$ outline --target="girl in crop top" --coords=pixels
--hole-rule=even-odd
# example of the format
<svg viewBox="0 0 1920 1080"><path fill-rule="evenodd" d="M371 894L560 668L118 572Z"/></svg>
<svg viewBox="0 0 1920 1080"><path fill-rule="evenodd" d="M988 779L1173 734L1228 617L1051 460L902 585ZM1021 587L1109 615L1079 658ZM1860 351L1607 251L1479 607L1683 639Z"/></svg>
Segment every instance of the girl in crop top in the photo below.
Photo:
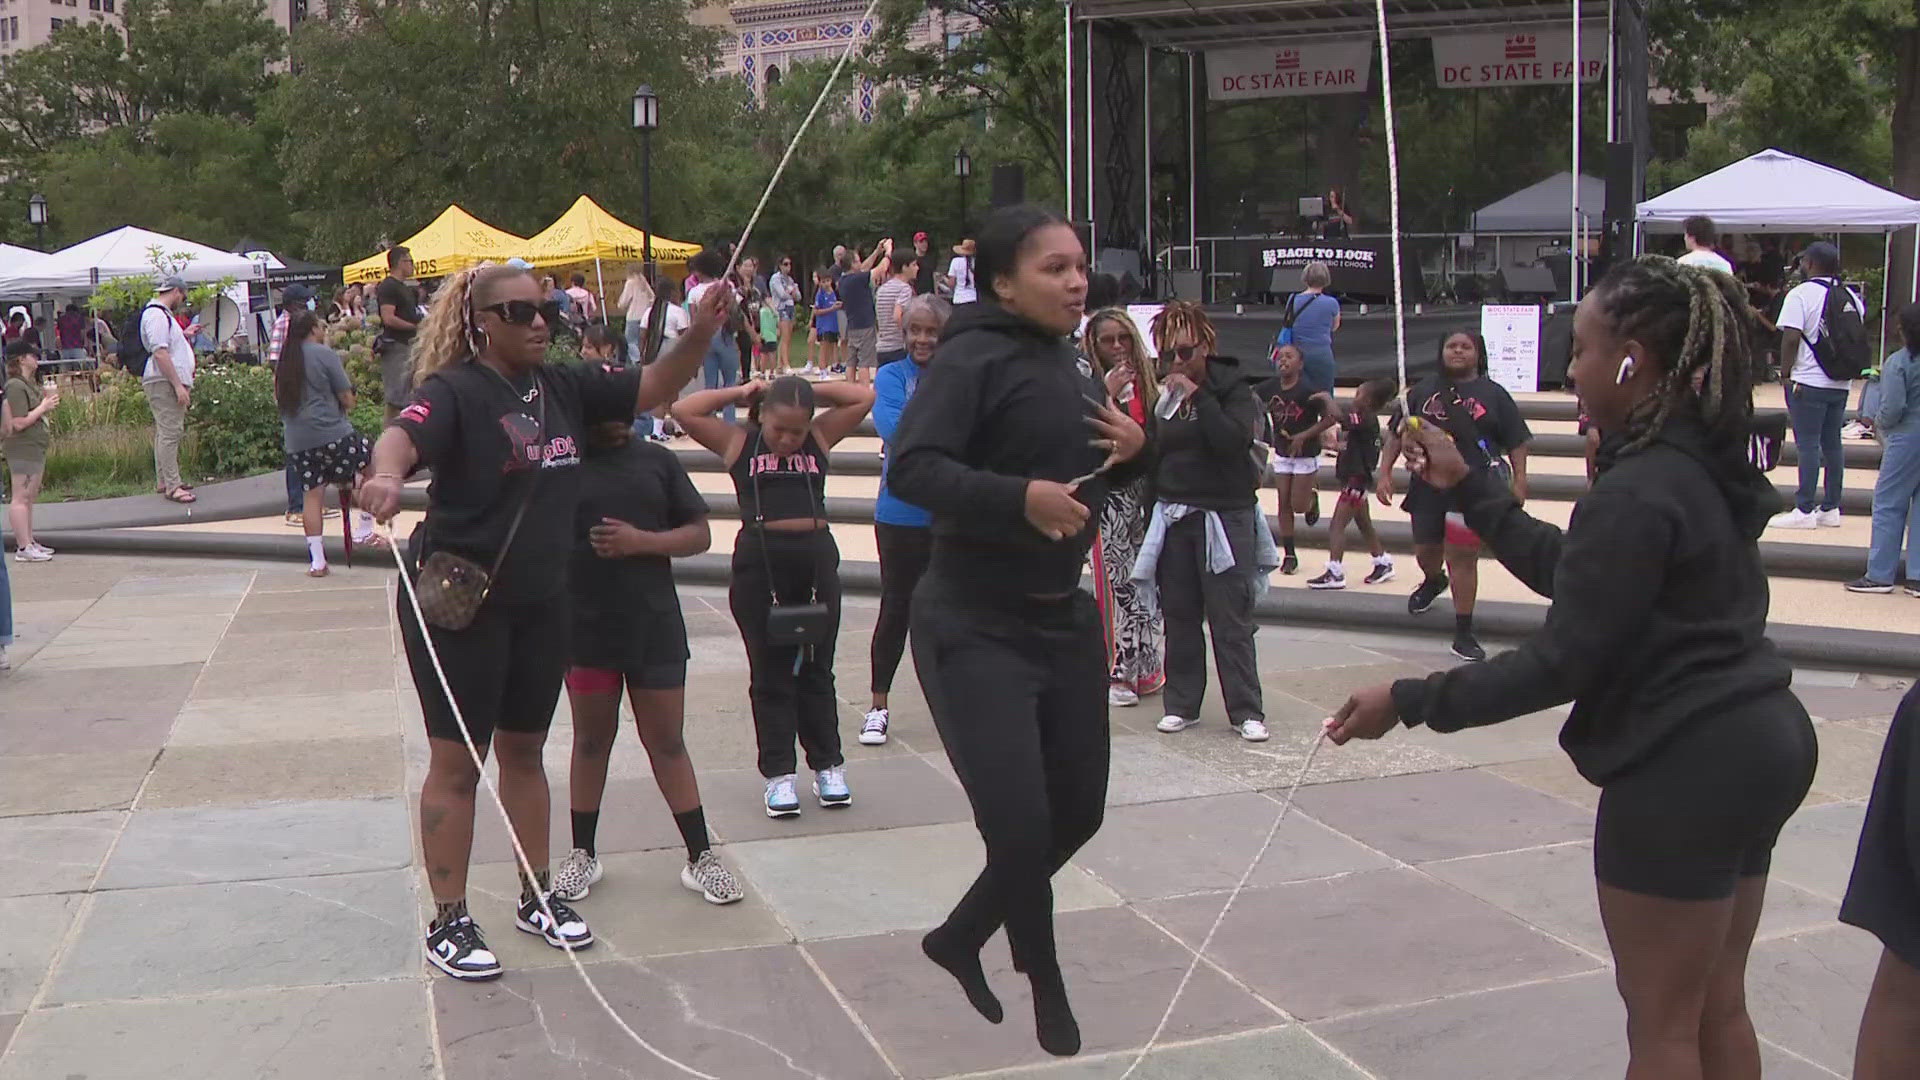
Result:
<svg viewBox="0 0 1920 1080"><path fill-rule="evenodd" d="M742 526L734 546L729 601L749 659L751 704L757 736L759 768L766 780L766 811L772 818L798 815L796 739L814 773L814 793L823 807L845 807L851 800L844 774L832 662L840 612L839 556L823 510L829 450L858 426L873 404L872 388L839 382L814 384L796 376L695 393L673 406L673 417L694 439L718 456L733 478ZM807 647L773 645L768 638L768 616L777 596L779 605L824 604L831 624L824 644ZM730 424L715 414L736 405L748 405L746 424ZM828 409L815 417L816 399Z"/></svg>

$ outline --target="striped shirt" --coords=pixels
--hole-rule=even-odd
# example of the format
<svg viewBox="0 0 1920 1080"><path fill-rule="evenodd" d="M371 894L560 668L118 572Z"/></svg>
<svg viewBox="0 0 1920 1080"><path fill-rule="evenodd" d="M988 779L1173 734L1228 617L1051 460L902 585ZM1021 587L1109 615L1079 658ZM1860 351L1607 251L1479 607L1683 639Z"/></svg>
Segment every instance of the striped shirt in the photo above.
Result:
<svg viewBox="0 0 1920 1080"><path fill-rule="evenodd" d="M270 367L277 367L284 346L290 323L290 314L283 309L276 316L269 338L268 363Z"/></svg>
<svg viewBox="0 0 1920 1080"><path fill-rule="evenodd" d="M896 310L914 297L914 285L912 281L895 277L880 286L875 295L877 327L875 348L878 352L900 351L906 349L903 329Z"/></svg>

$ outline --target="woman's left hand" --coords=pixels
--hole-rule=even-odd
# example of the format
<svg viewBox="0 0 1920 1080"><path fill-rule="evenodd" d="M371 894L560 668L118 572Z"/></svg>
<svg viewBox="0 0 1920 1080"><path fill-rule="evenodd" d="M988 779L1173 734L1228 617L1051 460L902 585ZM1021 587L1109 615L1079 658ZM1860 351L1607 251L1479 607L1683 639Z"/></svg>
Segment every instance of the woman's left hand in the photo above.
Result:
<svg viewBox="0 0 1920 1080"><path fill-rule="evenodd" d="M647 535L632 524L608 517L602 517L602 523L591 527L589 531L589 541L597 556L611 559L645 554Z"/></svg>
<svg viewBox="0 0 1920 1080"><path fill-rule="evenodd" d="M1107 373L1104 381L1110 395L1117 401L1124 388L1134 381L1135 373L1131 364L1123 363L1116 366Z"/></svg>
<svg viewBox="0 0 1920 1080"><path fill-rule="evenodd" d="M1144 430L1128 415L1110 404L1102 404L1095 415L1085 418L1100 435L1090 442L1097 448L1108 450L1109 456L1103 468L1132 460L1145 447L1146 437Z"/></svg>
<svg viewBox="0 0 1920 1080"><path fill-rule="evenodd" d="M1355 738L1374 740L1380 738L1397 725L1399 719L1391 691L1391 684L1381 684L1355 692L1335 714L1324 723L1324 734L1336 745L1342 745Z"/></svg>

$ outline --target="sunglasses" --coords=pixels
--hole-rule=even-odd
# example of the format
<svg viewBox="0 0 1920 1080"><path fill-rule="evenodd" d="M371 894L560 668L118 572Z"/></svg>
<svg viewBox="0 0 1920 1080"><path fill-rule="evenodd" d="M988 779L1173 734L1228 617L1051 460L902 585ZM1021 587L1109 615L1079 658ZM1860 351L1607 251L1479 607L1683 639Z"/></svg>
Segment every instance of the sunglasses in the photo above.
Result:
<svg viewBox="0 0 1920 1080"><path fill-rule="evenodd" d="M521 327L530 326L540 314L540 306L534 302L522 300L512 300L485 306L478 310L494 314L507 324Z"/></svg>

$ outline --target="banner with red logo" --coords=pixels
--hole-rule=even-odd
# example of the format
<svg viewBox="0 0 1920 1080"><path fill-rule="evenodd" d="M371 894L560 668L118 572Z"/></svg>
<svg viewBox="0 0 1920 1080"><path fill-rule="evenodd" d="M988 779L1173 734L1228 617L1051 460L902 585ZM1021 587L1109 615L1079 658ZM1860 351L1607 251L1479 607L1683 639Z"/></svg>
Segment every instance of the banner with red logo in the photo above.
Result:
<svg viewBox="0 0 1920 1080"><path fill-rule="evenodd" d="M1568 83L1573 77L1572 33L1570 28L1562 30L1470 34L1432 38L1438 84L1444 88L1463 88ZM1605 73L1608 41L1603 27L1582 28L1580 78L1582 82L1597 81Z"/></svg>
<svg viewBox="0 0 1920 1080"><path fill-rule="evenodd" d="M1369 84L1373 46L1369 40L1302 43L1206 51L1210 99L1218 100L1366 92Z"/></svg>

